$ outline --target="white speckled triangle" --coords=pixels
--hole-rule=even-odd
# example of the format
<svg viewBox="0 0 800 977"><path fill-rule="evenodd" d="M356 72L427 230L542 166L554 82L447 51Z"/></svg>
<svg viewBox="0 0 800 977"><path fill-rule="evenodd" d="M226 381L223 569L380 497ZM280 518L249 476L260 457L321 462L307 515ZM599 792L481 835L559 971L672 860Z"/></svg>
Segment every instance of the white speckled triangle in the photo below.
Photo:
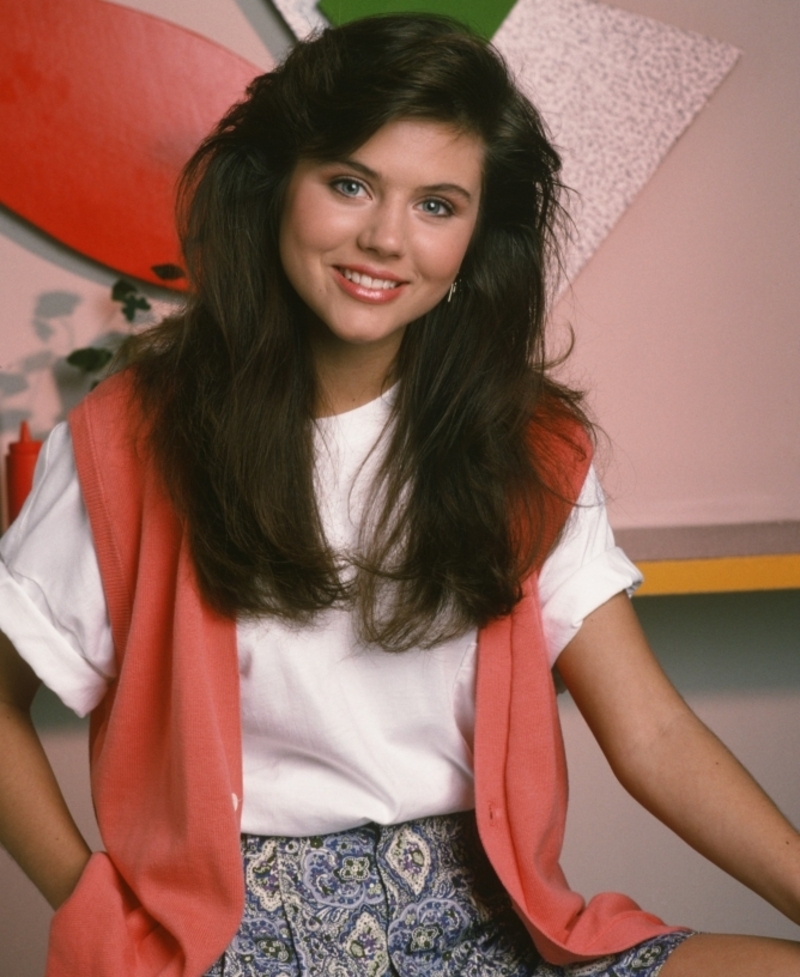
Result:
<svg viewBox="0 0 800 977"><path fill-rule="evenodd" d="M580 195L570 206L576 225L576 240L566 258L567 279L573 279L657 168L672 145L691 122L738 59L739 53L735 47L591 0L519 0L492 40L516 74L518 82L541 112L564 159L564 182Z"/></svg>

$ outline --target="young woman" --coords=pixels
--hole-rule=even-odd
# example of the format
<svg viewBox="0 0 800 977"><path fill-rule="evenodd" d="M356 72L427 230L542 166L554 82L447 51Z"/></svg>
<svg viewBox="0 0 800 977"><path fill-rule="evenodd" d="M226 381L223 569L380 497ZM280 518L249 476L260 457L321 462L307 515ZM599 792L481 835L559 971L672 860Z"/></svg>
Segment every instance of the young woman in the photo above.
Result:
<svg viewBox="0 0 800 977"><path fill-rule="evenodd" d="M388 17L360 21L298 45L277 71L258 79L195 154L182 181L183 240L192 289L185 311L129 344L126 367L104 383L48 439L31 499L2 543L0 829L4 843L55 908L47 975L505 975L621 977L800 974L800 947L790 942L700 935L667 926L619 894L601 893L587 904L569 888L558 866L566 803L565 773L551 670L554 661L624 786L690 843L800 923L800 838L726 750L692 715L656 665L627 600L638 573L613 544L590 461L590 430L576 396L548 376L542 335L559 220L559 161L533 108L514 86L494 50L441 17ZM31 727L27 709L41 679L91 722L92 789L105 852L91 854L71 819Z"/></svg>

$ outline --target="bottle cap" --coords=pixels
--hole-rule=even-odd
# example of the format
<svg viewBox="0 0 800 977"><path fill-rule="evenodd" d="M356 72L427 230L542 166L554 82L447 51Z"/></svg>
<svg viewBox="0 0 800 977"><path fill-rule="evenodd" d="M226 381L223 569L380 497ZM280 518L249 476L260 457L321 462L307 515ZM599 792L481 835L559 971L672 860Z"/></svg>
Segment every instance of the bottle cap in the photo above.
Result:
<svg viewBox="0 0 800 977"><path fill-rule="evenodd" d="M28 422L23 420L20 426L19 441L9 443L9 453L13 455L26 454L37 454L43 442L31 438Z"/></svg>

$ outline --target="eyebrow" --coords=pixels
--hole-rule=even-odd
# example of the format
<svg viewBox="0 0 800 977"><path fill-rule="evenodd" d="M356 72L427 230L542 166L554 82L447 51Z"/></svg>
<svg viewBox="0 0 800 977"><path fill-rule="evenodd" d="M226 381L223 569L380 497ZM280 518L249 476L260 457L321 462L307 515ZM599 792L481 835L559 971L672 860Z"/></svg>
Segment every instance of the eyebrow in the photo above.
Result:
<svg viewBox="0 0 800 977"><path fill-rule="evenodd" d="M472 195L463 187L457 184L449 183L438 183L417 188L419 191L427 193L454 193L464 198L467 203L472 200ZM331 165L340 165L352 168L371 180L380 180L380 174L359 161L348 157L330 160Z"/></svg>

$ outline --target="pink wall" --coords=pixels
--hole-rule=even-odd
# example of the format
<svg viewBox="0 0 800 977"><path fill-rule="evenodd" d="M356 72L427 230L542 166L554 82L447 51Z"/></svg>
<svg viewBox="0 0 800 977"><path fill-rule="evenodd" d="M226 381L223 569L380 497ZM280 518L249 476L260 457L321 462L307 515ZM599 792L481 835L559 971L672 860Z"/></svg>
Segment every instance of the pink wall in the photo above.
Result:
<svg viewBox="0 0 800 977"><path fill-rule="evenodd" d="M577 350L568 372L592 390L592 404L613 445L605 472L616 525L627 527L752 522L800 518L800 275L797 268L800 251L800 5L781 1L719 3L707 0L622 0L618 6L732 43L742 50L742 58L575 282L574 292L558 311L576 328Z"/></svg>

